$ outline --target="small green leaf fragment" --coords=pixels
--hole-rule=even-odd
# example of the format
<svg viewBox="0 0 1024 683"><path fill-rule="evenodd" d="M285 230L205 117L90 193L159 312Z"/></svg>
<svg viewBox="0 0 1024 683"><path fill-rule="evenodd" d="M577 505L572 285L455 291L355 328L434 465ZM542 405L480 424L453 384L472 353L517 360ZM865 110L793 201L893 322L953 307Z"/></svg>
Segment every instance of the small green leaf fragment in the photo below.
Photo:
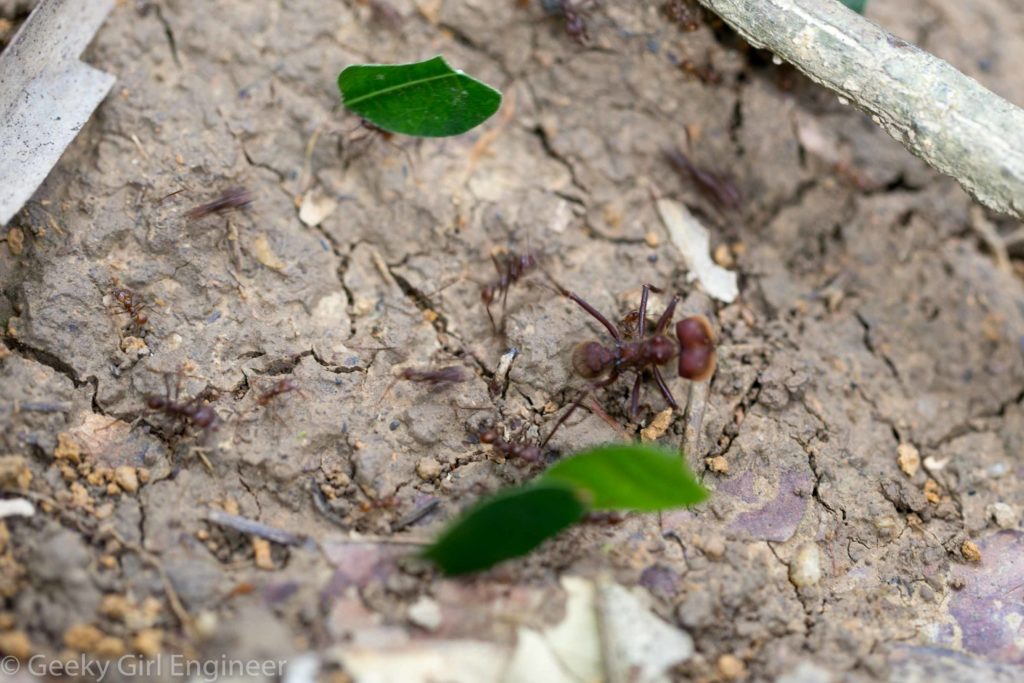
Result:
<svg viewBox="0 0 1024 683"><path fill-rule="evenodd" d="M860 14L864 14L867 4L867 0L840 0L843 4L852 10Z"/></svg>
<svg viewBox="0 0 1024 683"><path fill-rule="evenodd" d="M461 134L484 122L499 109L502 97L499 91L450 67L442 56L438 56L422 62L396 65L355 65L345 68L338 77L338 84L345 106L377 126L391 132L424 137L441 137Z"/></svg>
<svg viewBox="0 0 1024 683"><path fill-rule="evenodd" d="M570 485L552 481L505 490L478 504L446 529L437 541L425 551L424 555L434 561L447 575L457 575L486 569L504 560L523 555L583 517L587 511Z"/></svg>
<svg viewBox="0 0 1024 683"><path fill-rule="evenodd" d="M540 480L565 482L582 490L582 495L591 509L598 510L621 510L654 511L697 504L706 499L708 494L691 473L680 453L640 444L612 444L598 447L565 459L551 467Z"/></svg>

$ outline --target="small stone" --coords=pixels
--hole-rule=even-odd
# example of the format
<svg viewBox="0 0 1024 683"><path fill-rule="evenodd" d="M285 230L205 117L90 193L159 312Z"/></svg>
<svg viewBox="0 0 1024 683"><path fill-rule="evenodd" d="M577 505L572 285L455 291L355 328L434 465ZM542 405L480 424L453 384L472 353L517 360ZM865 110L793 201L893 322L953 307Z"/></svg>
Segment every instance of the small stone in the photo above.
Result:
<svg viewBox="0 0 1024 683"><path fill-rule="evenodd" d="M32 472L29 468L27 459L23 456L17 455L7 455L0 458L0 486L21 489L27 489L33 478Z"/></svg>
<svg viewBox="0 0 1024 683"><path fill-rule="evenodd" d="M78 444L68 432L61 432L57 434L58 444L54 450L53 457L58 460L68 460L77 465L81 460L81 455L80 448Z"/></svg>
<svg viewBox="0 0 1024 683"><path fill-rule="evenodd" d="M791 582L799 588L815 585L820 581L822 574L820 552L816 543L806 543L798 548L789 565L789 577Z"/></svg>
<svg viewBox="0 0 1024 683"><path fill-rule="evenodd" d="M208 610L203 610L197 616L194 623L195 628L198 635L205 638L209 638L216 634L219 620L215 612Z"/></svg>
<svg viewBox="0 0 1024 683"><path fill-rule="evenodd" d="M0 633L0 653L13 657L23 661L28 659L32 654L34 649L27 635L22 631L11 631Z"/></svg>
<svg viewBox="0 0 1024 683"><path fill-rule="evenodd" d="M932 503L938 503L941 499L941 491L938 483L934 480L929 478L925 484L924 489L924 494L927 500Z"/></svg>
<svg viewBox="0 0 1024 683"><path fill-rule="evenodd" d="M236 515L240 514L240 509L238 503L234 498L229 496L224 499L223 504L223 510L229 514Z"/></svg>
<svg viewBox="0 0 1024 683"><path fill-rule="evenodd" d="M162 642L162 632L157 629L145 629L138 632L132 640L132 650L147 657L154 657L160 653Z"/></svg>
<svg viewBox="0 0 1024 683"><path fill-rule="evenodd" d="M716 456L711 458L707 459L707 464L712 472L719 474L729 474L729 464L727 459L723 456Z"/></svg>
<svg viewBox="0 0 1024 683"><path fill-rule="evenodd" d="M434 631L439 628L443 620L441 610L437 602L427 596L423 596L408 608L408 617L410 622L429 631Z"/></svg>
<svg viewBox="0 0 1024 683"><path fill-rule="evenodd" d="M8 249L13 256L19 256L23 253L24 239L24 231L19 227L13 226L8 230L7 241Z"/></svg>
<svg viewBox="0 0 1024 683"><path fill-rule="evenodd" d="M745 664L737 657L731 654L724 654L718 658L717 664L720 675L727 680L738 680L746 676Z"/></svg>
<svg viewBox="0 0 1024 683"><path fill-rule="evenodd" d="M122 466L116 468L114 472L114 481L121 489L129 493L135 493L139 487L139 483L137 473L134 467L128 466Z"/></svg>
<svg viewBox="0 0 1024 683"><path fill-rule="evenodd" d="M139 468L137 471L137 476L140 484L144 484L148 482L150 478L150 470L146 468Z"/></svg>
<svg viewBox="0 0 1024 683"><path fill-rule="evenodd" d="M965 540L961 547L961 552L966 561L973 563L980 563L982 559L982 555L980 550L974 542L970 540Z"/></svg>
<svg viewBox="0 0 1024 683"><path fill-rule="evenodd" d="M900 469L909 477L913 477L919 469L921 464L921 460L919 452L912 444L904 443L897 446L897 459Z"/></svg>
<svg viewBox="0 0 1024 683"><path fill-rule="evenodd" d="M721 244L713 251L713 260L719 265L726 268L732 267L735 263L735 261L731 251L728 246L729 245Z"/></svg>
<svg viewBox="0 0 1024 683"><path fill-rule="evenodd" d="M724 556L726 549L723 538L716 536L706 540L703 544L702 549L707 556L712 559L719 559Z"/></svg>
<svg viewBox="0 0 1024 683"><path fill-rule="evenodd" d="M441 473L442 469L440 464L435 458L426 457L420 459L416 465L416 471L419 477L426 482L437 478Z"/></svg>
<svg viewBox="0 0 1024 683"><path fill-rule="evenodd" d="M99 609L100 614L112 619L119 621L123 621L134 609L132 602L126 596L118 594L108 594L103 597Z"/></svg>
<svg viewBox="0 0 1024 683"><path fill-rule="evenodd" d="M112 482L106 486L106 493L111 496L117 495L121 493L121 489L114 483Z"/></svg>
<svg viewBox="0 0 1024 683"><path fill-rule="evenodd" d="M96 645L95 652L98 656L107 659L116 659L122 656L125 651L125 646L123 641L119 638L112 636L106 636Z"/></svg>
<svg viewBox="0 0 1024 683"><path fill-rule="evenodd" d="M273 570L275 567L272 559L270 542L265 539L257 537L253 537L252 542L255 558L255 567L265 570Z"/></svg>
<svg viewBox="0 0 1024 683"><path fill-rule="evenodd" d="M140 338L132 336L126 336L121 341L120 345L122 352L131 357L140 358L149 355L150 351L145 341Z"/></svg>
<svg viewBox="0 0 1024 683"><path fill-rule="evenodd" d="M648 231L644 236L644 240L648 247L654 248L658 246L660 242L660 239L657 233L653 231Z"/></svg>
<svg viewBox="0 0 1024 683"><path fill-rule="evenodd" d="M985 511L988 518L993 520L997 526L1003 529L1013 528L1017 525L1018 517L1013 507L1003 502L997 502L987 506Z"/></svg>
<svg viewBox="0 0 1024 683"><path fill-rule="evenodd" d="M77 652L93 652L105 636L97 627L91 624L78 624L68 629L64 634L63 641L65 646Z"/></svg>
<svg viewBox="0 0 1024 683"><path fill-rule="evenodd" d="M641 431L641 441L646 442L651 442L656 440L662 436L667 430L671 423L673 412L672 408L668 408L658 413L653 419L650 424Z"/></svg>

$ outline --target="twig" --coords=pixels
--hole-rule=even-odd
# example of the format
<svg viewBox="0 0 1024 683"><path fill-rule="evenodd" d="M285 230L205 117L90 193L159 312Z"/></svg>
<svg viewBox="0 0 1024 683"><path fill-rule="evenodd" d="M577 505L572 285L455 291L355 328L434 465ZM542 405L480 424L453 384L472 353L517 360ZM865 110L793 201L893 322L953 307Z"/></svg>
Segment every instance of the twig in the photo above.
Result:
<svg viewBox="0 0 1024 683"><path fill-rule="evenodd" d="M239 532L243 534L252 535L283 545L295 546L303 544L303 538L286 531L272 527L257 521L215 509L210 509L204 517L210 522Z"/></svg>
<svg viewBox="0 0 1024 683"><path fill-rule="evenodd" d="M956 180L981 203L1000 212L1024 219L1024 111L989 91L942 60L898 38L844 7L840 2L817 0L699 0L756 47L763 47L797 67L809 77L872 115L873 120L917 157Z"/></svg>

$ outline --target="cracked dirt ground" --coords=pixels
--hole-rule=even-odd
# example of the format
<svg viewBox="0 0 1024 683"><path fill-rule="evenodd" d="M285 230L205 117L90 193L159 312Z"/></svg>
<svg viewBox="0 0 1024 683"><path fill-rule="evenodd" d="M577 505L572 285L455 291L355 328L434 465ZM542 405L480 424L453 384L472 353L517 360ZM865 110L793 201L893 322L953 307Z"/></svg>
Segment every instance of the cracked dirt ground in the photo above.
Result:
<svg viewBox="0 0 1024 683"><path fill-rule="evenodd" d="M0 650L13 654L184 652L196 657L287 657L314 650L330 677L338 645L397 648L469 638L508 645L518 624L555 623L564 605L558 576L607 574L648 591L657 614L693 635L697 653L672 672L677 680L1020 680L1024 542L1018 529L1024 494L1018 483L1024 428L1024 296L1019 273L999 269L972 227L971 203L959 187L915 161L856 111L709 25L684 34L651 3L599 3L586 12L592 43L581 48L537 4L479 0L399 2L400 24L373 15L370 2L206 2L120 2L85 57L119 82L0 246L0 480L7 497L24 494L40 508L32 519L8 518L0 530ZM533 250L553 276L617 317L634 308L645 281L684 295L685 309L711 312L721 336L720 366L706 393L671 380L676 396L704 402L703 422L687 458L714 494L700 509L578 527L528 557L472 579L449 581L400 558L411 547L387 539L427 539L463 505L534 472L491 455L473 436L490 422L532 440L548 431L573 393L567 354L600 329L535 276L511 290L506 339L495 337L480 302L480 284L495 277L488 258L495 249ZM506 93L503 110L485 126L460 138L418 141L369 139L337 103L336 73L350 63L411 61L438 54ZM869 2L869 17L950 61L1014 102L1023 103L1024 14L1012 0ZM714 306L691 282L654 209L657 196L685 201L709 227L720 258L741 275L738 302ZM661 151L688 143L695 161L735 177L745 197L741 212L723 214L671 170ZM206 392L225 424L205 440L144 407L180 367L184 398ZM551 442L558 453L618 437L606 420L581 410ZM251 189L256 201L243 211L188 222L187 209L237 185ZM393 380L400 368L463 365L474 379L442 389ZM290 543L268 544L206 520L215 508L295 534ZM143 298L149 321L140 331L111 302L114 278ZM316 228L300 222L297 206L311 193L338 203ZM626 423L627 381L600 398L613 419ZM409 609L427 595L441 620L412 624ZM260 407L258 397L286 377L302 388ZM685 59L721 75L707 83L676 66ZM685 417L677 414L661 442L679 444ZM644 420L665 406L648 386ZM519 351L506 375L495 373L509 348ZM17 16L25 3L0 2L4 16Z"/></svg>

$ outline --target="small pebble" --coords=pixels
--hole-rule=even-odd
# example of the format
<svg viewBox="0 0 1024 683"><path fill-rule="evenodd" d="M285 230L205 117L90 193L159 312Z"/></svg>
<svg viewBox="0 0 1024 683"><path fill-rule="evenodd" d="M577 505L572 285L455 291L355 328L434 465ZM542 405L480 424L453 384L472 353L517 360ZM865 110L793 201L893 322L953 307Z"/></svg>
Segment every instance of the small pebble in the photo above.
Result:
<svg viewBox="0 0 1024 683"><path fill-rule="evenodd" d="M727 680L738 680L746 676L746 670L743 661L731 654L725 654L719 657L717 664L720 675Z"/></svg>
<svg viewBox="0 0 1024 683"><path fill-rule="evenodd" d="M408 608L408 617L410 622L429 631L436 631L440 626L443 619L440 607L437 602L427 596L423 596Z"/></svg>
<svg viewBox="0 0 1024 683"><path fill-rule="evenodd" d="M1011 506L1003 502L991 503L986 508L986 516L994 521L997 526L1003 529L1013 528L1016 527L1018 519L1017 514Z"/></svg>
<svg viewBox="0 0 1024 683"><path fill-rule="evenodd" d="M22 660L27 660L32 654L34 649L27 635L22 631L12 631L10 632L0 633L0 653Z"/></svg>
<svg viewBox="0 0 1024 683"><path fill-rule="evenodd" d="M24 238L24 233L21 228L14 226L9 229L7 236L7 243L10 253L14 256L19 256L23 252Z"/></svg>
<svg viewBox="0 0 1024 683"><path fill-rule="evenodd" d="M961 547L961 552L966 561L973 563L980 563L982 559L982 555L980 550L974 542L970 540L965 540Z"/></svg>
<svg viewBox="0 0 1024 683"><path fill-rule="evenodd" d="M418 475L422 480L427 481L433 480L439 476L442 468L439 462L433 458L426 457L421 459L417 462L416 471Z"/></svg>
<svg viewBox="0 0 1024 683"><path fill-rule="evenodd" d="M724 456L715 456L707 460L707 463L712 472L719 474L728 474L730 469L728 461Z"/></svg>
<svg viewBox="0 0 1024 683"><path fill-rule="evenodd" d="M822 574L820 552L816 543L806 543L798 548L789 565L789 577L791 582L799 588L815 585L820 581Z"/></svg>
<svg viewBox="0 0 1024 683"><path fill-rule="evenodd" d="M702 549L707 556L712 559L718 559L724 556L726 549L724 541L721 537L715 536L705 541L702 547Z"/></svg>
<svg viewBox="0 0 1024 683"><path fill-rule="evenodd" d="M275 569L271 554L271 545L268 540L257 537L252 537L252 543L254 554L254 562L257 568L265 570L271 570Z"/></svg>
<svg viewBox="0 0 1024 683"><path fill-rule="evenodd" d="M129 493L133 493L137 491L139 487L139 483L137 473L134 467L128 466L122 466L116 468L114 472L114 481L121 489Z"/></svg>
<svg viewBox="0 0 1024 683"><path fill-rule="evenodd" d="M921 460L919 452L912 444L904 443L897 446L897 459L900 469L909 477L913 477L919 469L921 464Z"/></svg>
<svg viewBox="0 0 1024 683"><path fill-rule="evenodd" d="M160 653L162 642L162 632L157 629L143 629L136 634L132 641L132 649L136 652L147 657L154 657Z"/></svg>

